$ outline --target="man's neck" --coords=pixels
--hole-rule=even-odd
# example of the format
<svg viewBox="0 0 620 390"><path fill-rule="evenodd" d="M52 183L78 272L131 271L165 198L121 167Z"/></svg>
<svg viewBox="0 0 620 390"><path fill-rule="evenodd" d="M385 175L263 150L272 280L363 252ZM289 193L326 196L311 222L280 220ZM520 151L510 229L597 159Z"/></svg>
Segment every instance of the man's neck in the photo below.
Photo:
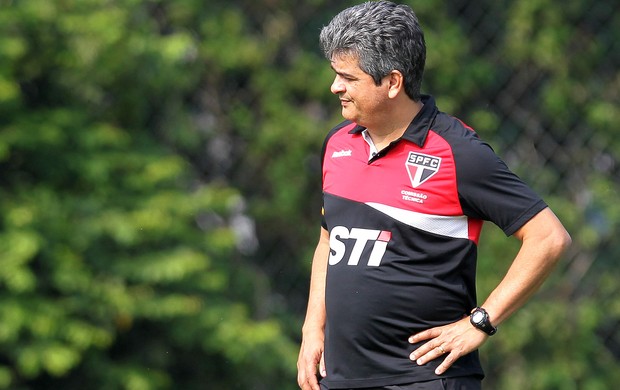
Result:
<svg viewBox="0 0 620 390"><path fill-rule="evenodd" d="M392 142L400 138L423 106L422 101L414 102L412 99L402 103L403 104L394 105L392 110L388 113L378 126L367 127L368 133L378 150L382 150Z"/></svg>

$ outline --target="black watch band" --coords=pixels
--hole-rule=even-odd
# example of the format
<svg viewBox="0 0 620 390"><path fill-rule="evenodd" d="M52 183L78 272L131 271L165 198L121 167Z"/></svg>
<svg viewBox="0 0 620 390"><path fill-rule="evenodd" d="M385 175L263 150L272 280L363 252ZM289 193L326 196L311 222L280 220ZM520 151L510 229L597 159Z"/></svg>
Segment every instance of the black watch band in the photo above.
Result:
<svg viewBox="0 0 620 390"><path fill-rule="evenodd" d="M477 307L473 309L470 315L470 322L473 326L489 335L490 336L494 335L497 331L497 327L495 327L491 324L488 313L481 307Z"/></svg>

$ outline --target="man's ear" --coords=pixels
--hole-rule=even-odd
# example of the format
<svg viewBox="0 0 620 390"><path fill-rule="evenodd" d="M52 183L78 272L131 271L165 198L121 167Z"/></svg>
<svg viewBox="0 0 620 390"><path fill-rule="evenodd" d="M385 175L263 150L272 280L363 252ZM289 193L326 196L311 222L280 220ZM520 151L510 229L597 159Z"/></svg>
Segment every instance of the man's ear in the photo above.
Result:
<svg viewBox="0 0 620 390"><path fill-rule="evenodd" d="M388 81L388 96L391 98L395 98L400 92L404 90L404 78L401 72L397 70L393 70L387 77Z"/></svg>

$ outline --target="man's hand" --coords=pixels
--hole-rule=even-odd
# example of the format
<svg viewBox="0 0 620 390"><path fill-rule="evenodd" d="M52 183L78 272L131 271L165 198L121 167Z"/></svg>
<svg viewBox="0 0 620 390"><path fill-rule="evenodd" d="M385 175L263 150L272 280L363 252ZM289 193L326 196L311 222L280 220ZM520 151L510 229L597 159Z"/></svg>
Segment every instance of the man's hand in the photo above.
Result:
<svg viewBox="0 0 620 390"><path fill-rule="evenodd" d="M298 384L302 390L321 390L317 378L317 365L321 376L325 377L326 373L323 355L324 343L324 337L321 331L310 334L304 334L303 340L301 346L297 364L298 372Z"/></svg>
<svg viewBox="0 0 620 390"><path fill-rule="evenodd" d="M429 340L410 354L410 359L419 365L423 365L430 361L438 358L447 354L444 360L437 368L435 372L438 376L442 374L459 358L479 348L486 340L489 336L472 326L467 316L462 319L451 324L426 330L411 336L408 341L412 344L427 340Z"/></svg>

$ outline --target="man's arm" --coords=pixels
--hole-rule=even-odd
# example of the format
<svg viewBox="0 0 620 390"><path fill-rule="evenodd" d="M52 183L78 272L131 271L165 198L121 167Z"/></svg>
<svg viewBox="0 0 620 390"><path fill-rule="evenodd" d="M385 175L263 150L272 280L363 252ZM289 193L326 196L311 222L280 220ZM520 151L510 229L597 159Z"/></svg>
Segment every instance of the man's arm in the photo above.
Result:
<svg viewBox="0 0 620 390"><path fill-rule="evenodd" d="M326 229L321 228L320 238L313 257L308 305L304 324L302 328L302 342L297 364L298 372L298 383L301 389L306 390L320 390L316 375L317 371L317 365L320 365L320 374L325 377L325 371L323 359L324 341L324 329L326 317L325 304L325 291L327 266L330 249L329 244L329 234Z"/></svg>
<svg viewBox="0 0 620 390"><path fill-rule="evenodd" d="M488 311L492 325L496 326L505 320L526 302L539 288L550 274L562 254L571 243L571 238L551 209L546 208L531 219L513 235L523 242L519 251L503 280L492 292L482 306ZM450 325L430 329L411 336L409 342L414 343L427 340L427 342L413 352L409 358L422 365L443 355L448 354L436 371L437 375L444 373L458 358L479 348L486 340L488 336L470 324L468 316Z"/></svg>

